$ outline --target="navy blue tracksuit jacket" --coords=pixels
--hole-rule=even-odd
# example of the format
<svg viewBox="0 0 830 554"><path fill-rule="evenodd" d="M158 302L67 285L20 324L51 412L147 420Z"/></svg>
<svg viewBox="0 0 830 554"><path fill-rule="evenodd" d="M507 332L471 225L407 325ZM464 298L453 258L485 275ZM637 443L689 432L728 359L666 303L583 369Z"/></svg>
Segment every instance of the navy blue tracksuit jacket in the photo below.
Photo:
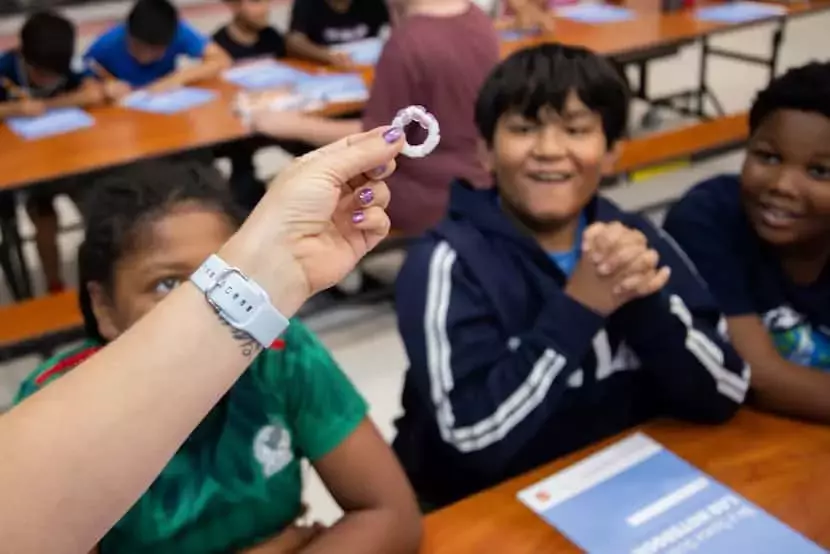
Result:
<svg viewBox="0 0 830 554"><path fill-rule="evenodd" d="M723 337L726 326L711 296L688 260L669 237L638 216L624 212L599 196L586 209L587 223L617 221L643 232L673 274L662 292L629 303L607 318L601 317L563 293L567 278L534 240L519 230L500 208L496 191L476 191L462 183L454 184L448 217L413 246L398 279L396 305L400 329L410 361L403 396L404 415L399 420L395 449L421 499L435 505L446 504L653 417L667 415L699 422L725 422L742 404L749 385L749 369Z"/></svg>

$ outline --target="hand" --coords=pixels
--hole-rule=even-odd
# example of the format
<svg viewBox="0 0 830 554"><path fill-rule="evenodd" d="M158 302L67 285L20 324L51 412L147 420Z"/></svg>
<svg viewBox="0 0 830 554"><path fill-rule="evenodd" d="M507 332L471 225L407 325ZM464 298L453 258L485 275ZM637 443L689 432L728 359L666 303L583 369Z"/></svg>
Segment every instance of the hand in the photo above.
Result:
<svg viewBox="0 0 830 554"><path fill-rule="evenodd" d="M34 99L23 99L18 102L17 107L17 111L21 116L30 117L34 117L42 115L46 110L46 106L43 101Z"/></svg>
<svg viewBox="0 0 830 554"><path fill-rule="evenodd" d="M126 82L115 80L106 80L103 86L105 95L110 101L115 102L119 101L130 94L132 91L132 87Z"/></svg>
<svg viewBox="0 0 830 554"><path fill-rule="evenodd" d="M240 554L291 554L298 553L322 533L326 529L321 523L315 523L311 526L305 526L293 525L285 529L278 535L254 547L241 552Z"/></svg>
<svg viewBox="0 0 830 554"><path fill-rule="evenodd" d="M517 11L515 21L516 28L523 30L539 30L543 33L550 33L554 31L555 21L551 13L550 13L543 8L529 1L522 9Z"/></svg>
<svg viewBox="0 0 830 554"><path fill-rule="evenodd" d="M390 223L385 211L390 197L389 189L383 181L395 168L394 158L403 147L402 133L383 128L348 137L299 158L279 174L260 203L220 255L230 263L234 263L253 278L271 294L272 300L284 315L292 315L309 296L337 283L355 267L358 262L388 234Z"/></svg>
<svg viewBox="0 0 830 554"><path fill-rule="evenodd" d="M602 315L609 315L629 301L655 293L666 284L670 275L669 268L656 269L659 258L655 250L649 249L644 234L615 222L610 224L596 223L585 230L582 247L583 255L565 289L566 294Z"/></svg>
<svg viewBox="0 0 830 554"><path fill-rule="evenodd" d="M300 111L274 111L267 107L260 106L252 112L250 120L253 130L277 139L289 140L295 138L299 135L300 129L304 128L313 117Z"/></svg>
<svg viewBox="0 0 830 554"><path fill-rule="evenodd" d="M152 94L167 92L175 89L180 87L180 85L176 83L166 79L161 79L145 87L144 90Z"/></svg>
<svg viewBox="0 0 830 554"><path fill-rule="evenodd" d="M343 68L351 68L355 65L351 57L348 53L331 49L330 49L328 53L328 63L333 66Z"/></svg>

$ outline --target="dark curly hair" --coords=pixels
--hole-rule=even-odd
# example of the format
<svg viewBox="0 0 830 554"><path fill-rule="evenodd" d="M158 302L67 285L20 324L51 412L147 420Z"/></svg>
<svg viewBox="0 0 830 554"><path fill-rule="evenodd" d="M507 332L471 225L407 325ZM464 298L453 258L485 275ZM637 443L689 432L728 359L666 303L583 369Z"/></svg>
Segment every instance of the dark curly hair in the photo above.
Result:
<svg viewBox="0 0 830 554"><path fill-rule="evenodd" d="M777 111L788 109L809 112L814 112L830 118L830 62L812 62L802 66L792 69L771 81L769 85L758 94L750 110L749 119L750 133L753 134L768 116Z"/></svg>
<svg viewBox="0 0 830 554"><path fill-rule="evenodd" d="M28 18L21 29L20 40L20 53L25 61L33 67L63 76L70 72L72 59L74 55L76 32L72 23L64 17L49 11L42 11L33 14Z"/></svg>
<svg viewBox="0 0 830 554"><path fill-rule="evenodd" d="M79 249L78 257L80 304L84 319L85 331L88 337L103 342L93 311L87 285L91 282L100 283L106 291L111 292L114 268L119 259L136 247L136 242L148 225L169 213L173 208L184 203L197 203L224 215L237 228L245 217L231 198L226 181L212 166L192 161L149 161L107 174L90 186L90 194L86 195L83 211L85 224L85 238Z"/></svg>

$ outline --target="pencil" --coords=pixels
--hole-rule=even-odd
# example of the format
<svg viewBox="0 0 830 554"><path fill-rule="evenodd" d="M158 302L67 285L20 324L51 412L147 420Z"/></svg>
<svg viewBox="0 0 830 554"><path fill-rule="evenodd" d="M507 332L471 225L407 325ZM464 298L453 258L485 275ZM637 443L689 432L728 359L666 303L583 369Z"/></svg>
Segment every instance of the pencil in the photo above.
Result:
<svg viewBox="0 0 830 554"><path fill-rule="evenodd" d="M99 79L104 80L116 80L116 78L109 72L98 62L93 59L89 61L89 66L92 71Z"/></svg>
<svg viewBox="0 0 830 554"><path fill-rule="evenodd" d="M7 91L12 98L21 99L28 99L29 95L27 90L17 85L7 77L2 77L2 85Z"/></svg>

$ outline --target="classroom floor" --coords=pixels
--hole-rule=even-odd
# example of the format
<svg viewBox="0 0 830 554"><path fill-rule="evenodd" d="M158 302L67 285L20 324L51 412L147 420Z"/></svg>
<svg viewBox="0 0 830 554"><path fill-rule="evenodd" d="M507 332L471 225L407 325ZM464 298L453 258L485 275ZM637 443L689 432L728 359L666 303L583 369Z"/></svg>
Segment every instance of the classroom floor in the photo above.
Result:
<svg viewBox="0 0 830 554"><path fill-rule="evenodd" d="M399 394L407 362L401 341L397 333L395 316L389 304L364 308L341 309L315 317L309 322L371 405L371 415L387 439L394 436L393 420L400 413ZM688 187L706 176L737 170L741 160L740 154L732 154L641 182L620 187L607 193L627 209L635 209L677 197ZM746 109L758 88L766 82L766 72L734 62L716 60L711 63L709 72L710 82L728 112ZM799 65L816 58L816 44L827 44L823 38L830 23L830 14L825 14L797 20L789 25L782 52L781 68ZM699 50L695 47L685 49L680 57L653 64L651 81L654 93L665 93L695 83ZM758 55L767 55L772 27L766 26L718 37L713 43ZM125 4L102 4L70 10L82 25L81 32L93 33L107 24L100 19L116 17L126 9ZM10 401L20 379L35 367L36 359L31 358L0 365L0 409ZM202 31L211 32L226 20L226 11L220 6L189 0L184 12ZM307 497L313 518L328 522L338 517L338 510L316 477L310 473ZM274 174L287 160L286 155L276 150L260 153L258 161L262 175ZM75 276L74 254L80 239L80 233L72 232L63 237L62 245L67 261L65 269L68 278ZM0 21L0 47L8 45L17 23L9 18ZM274 6L274 24L285 28L288 11L287 2L279 1ZM69 202L61 202L60 212L65 225L77 221L77 213ZM34 275L38 274L36 258L31 244L27 253ZM380 261L392 268L399 262L399 256ZM31 227L21 212L25 235L31 235ZM8 292L0 289L0 301L9 301ZM675 121L667 114L664 122L670 126ZM637 107L634 116L642 115L642 109ZM830 54L823 48L823 55L826 59ZM81 42L89 41L86 34ZM653 214L659 220L660 212Z"/></svg>

